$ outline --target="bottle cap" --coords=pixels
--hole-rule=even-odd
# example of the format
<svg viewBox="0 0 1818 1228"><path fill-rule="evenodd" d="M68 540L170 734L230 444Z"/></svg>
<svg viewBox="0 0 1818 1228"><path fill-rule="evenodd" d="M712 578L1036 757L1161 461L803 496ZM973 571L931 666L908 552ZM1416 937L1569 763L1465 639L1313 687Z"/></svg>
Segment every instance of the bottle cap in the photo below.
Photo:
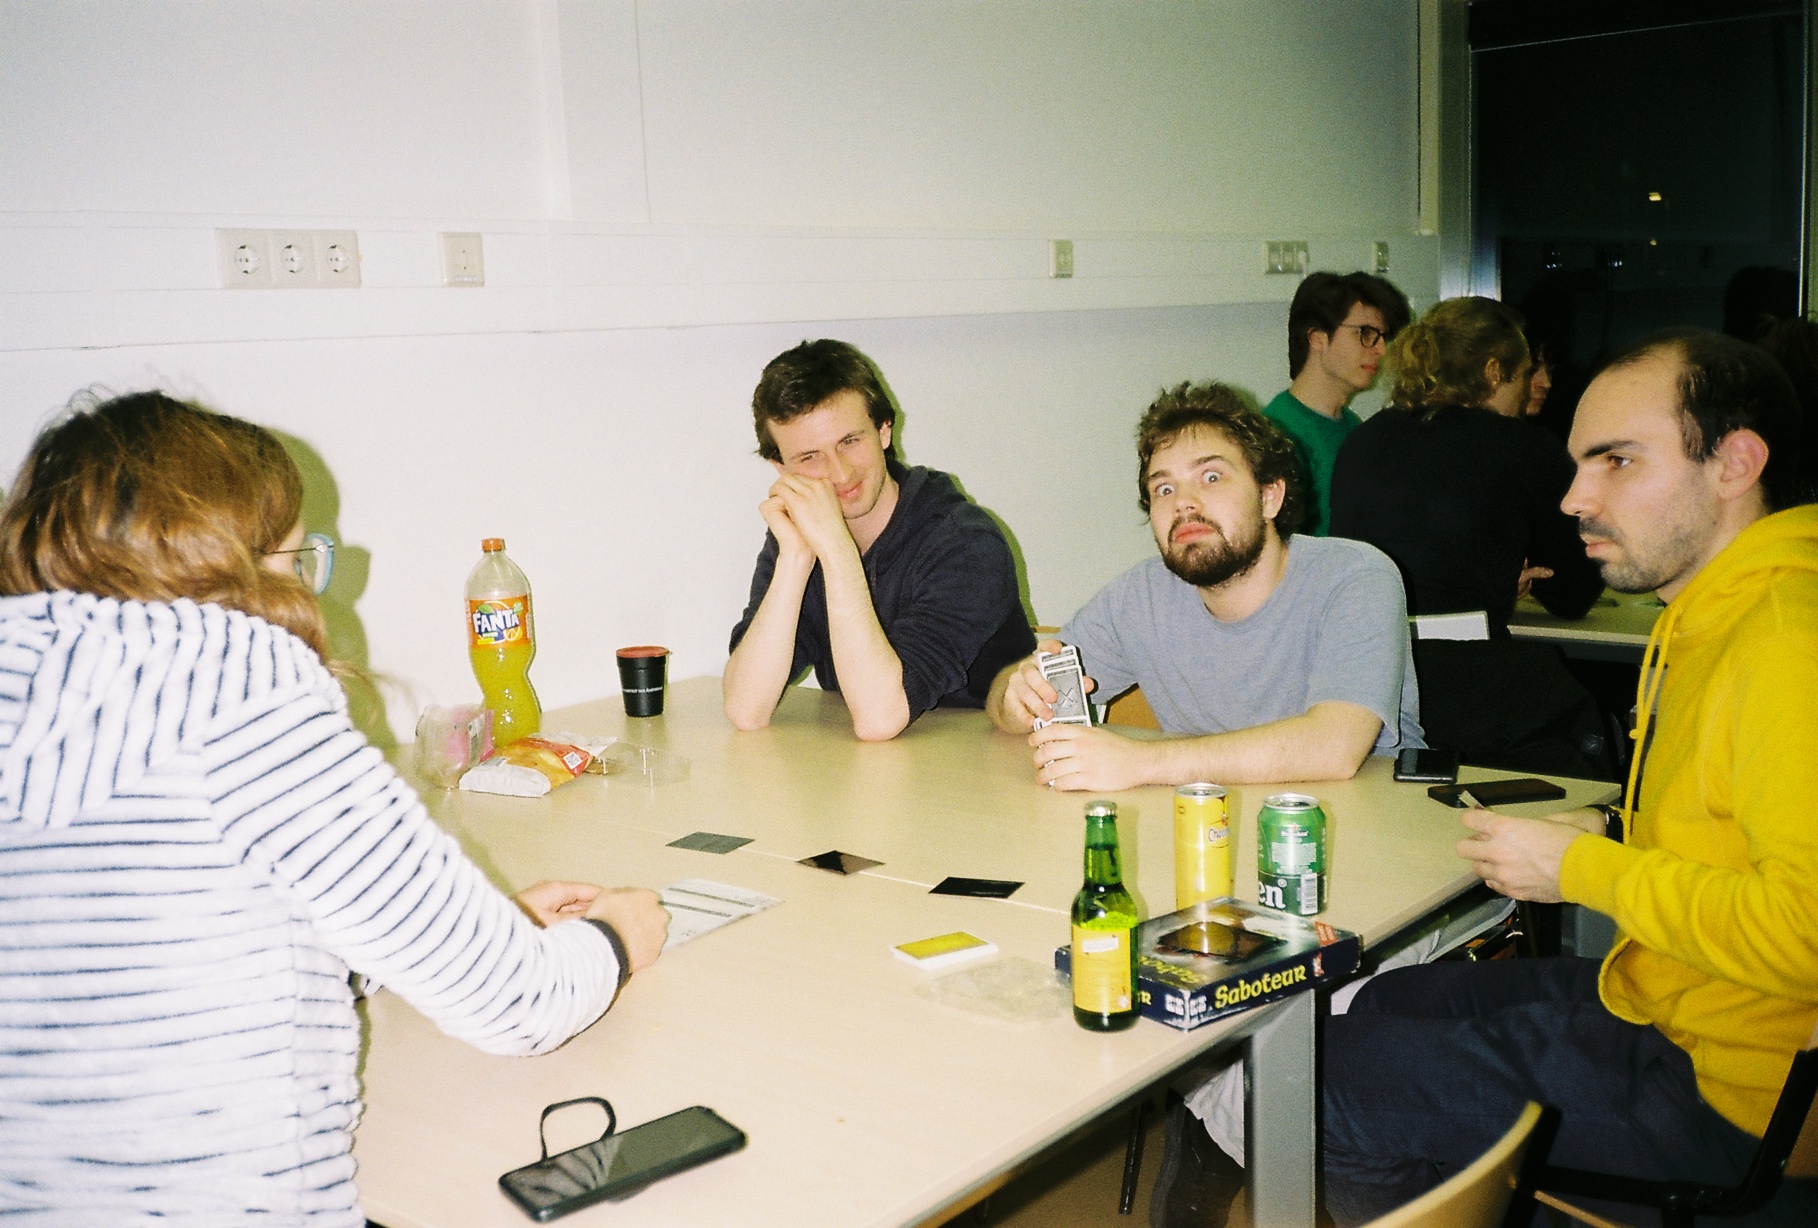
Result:
<svg viewBox="0 0 1818 1228"><path fill-rule="evenodd" d="M1116 803L1108 800L1098 800L1086 804L1085 813L1088 818L1099 817L1108 817L1115 818L1117 813Z"/></svg>
<svg viewBox="0 0 1818 1228"><path fill-rule="evenodd" d="M483 552L503 552L505 545L503 538L486 538L482 540L482 548Z"/></svg>

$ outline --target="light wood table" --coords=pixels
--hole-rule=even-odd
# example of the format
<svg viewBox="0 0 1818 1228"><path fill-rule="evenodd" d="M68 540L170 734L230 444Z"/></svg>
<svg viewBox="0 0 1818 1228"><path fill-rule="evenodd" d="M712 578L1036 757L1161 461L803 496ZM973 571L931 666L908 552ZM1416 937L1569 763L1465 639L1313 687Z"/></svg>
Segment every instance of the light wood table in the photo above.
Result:
<svg viewBox="0 0 1818 1228"><path fill-rule="evenodd" d="M1084 796L1036 786L1026 744L992 730L980 712L932 711L890 744L859 744L838 697L794 688L768 730L738 734L720 716L717 678L672 684L664 717L627 721L617 699L547 714L544 727L612 733L689 758L689 780L653 788L622 777L585 777L540 800L431 792L429 808L504 888L547 877L659 886L695 876L760 890L785 902L674 950L632 981L607 1017L556 1053L533 1059L492 1058L448 1038L389 993L368 1003L369 1041L363 1069L366 1110L354 1143L364 1210L387 1228L512 1226L527 1222L496 1188L498 1174L537 1159L536 1120L545 1104L586 1094L610 1097L626 1126L701 1102L749 1133L746 1150L568 1220L585 1225L898 1225L939 1219L989 1191L1031 1158L1215 1048L1248 1040L1254 1096L1252 1202L1261 1223L1313 1223L1313 995L1307 994L1185 1033L1148 1021L1108 1037L1079 1030L1067 1012L1014 1024L940 1004L925 994L931 977L893 957L893 944L962 928L1046 969L1068 932L1066 910L1081 878ZM1379 941L1475 882L1452 851L1458 817L1373 759L1355 781L1303 787L1322 799L1331 820L1331 922ZM1117 794L1126 879L1147 915L1172 908L1172 791L1154 787ZM1239 894L1255 898L1254 819L1269 786L1233 790ZM927 888L949 874L1025 881L1008 902L930 895ZM796 859L836 848L882 861L876 869L844 877L798 865ZM755 839L727 856L671 849L666 842L700 829ZM1608 786L1576 781L1570 803L1604 796Z"/></svg>
<svg viewBox="0 0 1818 1228"><path fill-rule="evenodd" d="M1563 619L1550 614L1530 596L1518 600L1508 625L1513 638L1535 640L1554 644L1568 656L1639 664L1644 654L1649 635L1664 606L1653 593L1631 594L1606 591L1582 620Z"/></svg>

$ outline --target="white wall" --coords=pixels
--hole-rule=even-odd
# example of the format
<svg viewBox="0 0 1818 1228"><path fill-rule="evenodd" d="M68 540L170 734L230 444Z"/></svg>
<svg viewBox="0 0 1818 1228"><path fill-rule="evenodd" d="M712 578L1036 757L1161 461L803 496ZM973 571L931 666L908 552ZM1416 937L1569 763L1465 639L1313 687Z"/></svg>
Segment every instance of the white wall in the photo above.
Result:
<svg viewBox="0 0 1818 1228"><path fill-rule="evenodd" d="M1396 279L1418 300L1434 296L1436 243L1415 229L1415 28L1412 2L1107 4L566 2L28 3L0 7L0 468L10 474L39 424L79 386L157 384L288 432L312 455L309 519L349 544L329 604L338 644L386 682L393 729L406 738L419 705L472 693L460 637L459 588L483 535L502 534L535 585L542 642L535 680L550 706L612 689L611 648L628 640L670 643L678 675L718 672L762 534L754 509L770 470L752 456L748 396L764 361L805 336L840 335L874 356L902 402L907 459L956 471L971 494L1008 523L1026 559L1035 614L1059 621L1107 577L1151 549L1134 505L1130 427L1160 384L1223 377L1266 399L1285 382L1284 310L1294 279L1260 275L1263 239L1307 238L1315 267L1361 267L1375 238L1390 241ZM361 290L217 290L213 229L229 225L358 229L364 258ZM484 232L487 287L441 288L436 232ZM1047 278L1047 240L1074 239L1078 276Z"/></svg>

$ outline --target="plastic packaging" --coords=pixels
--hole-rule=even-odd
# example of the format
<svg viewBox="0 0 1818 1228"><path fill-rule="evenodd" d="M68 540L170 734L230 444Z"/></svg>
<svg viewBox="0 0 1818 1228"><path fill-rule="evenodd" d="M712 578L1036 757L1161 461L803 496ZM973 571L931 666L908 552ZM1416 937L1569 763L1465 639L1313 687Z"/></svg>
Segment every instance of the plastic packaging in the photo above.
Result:
<svg viewBox="0 0 1818 1228"><path fill-rule="evenodd" d="M460 787L463 791L534 797L546 795L554 788L571 781L589 770L614 739L604 738L595 739L573 734L553 734L549 737L526 736L503 748L461 777Z"/></svg>
<svg viewBox="0 0 1818 1228"><path fill-rule="evenodd" d="M427 707L417 723L415 744L417 772L424 780L435 787L454 788L468 769L493 753L492 711L477 704L452 707Z"/></svg>
<svg viewBox="0 0 1818 1228"><path fill-rule="evenodd" d="M1023 1023L1054 1018L1069 1009L1070 993L1052 970L1020 957L1006 956L950 973L916 987L917 996L949 1007L1008 1022Z"/></svg>
<svg viewBox="0 0 1818 1228"><path fill-rule="evenodd" d="M685 757L670 751L620 741L602 754L602 771L609 776L620 775L652 787L683 782L690 778L691 762Z"/></svg>
<svg viewBox="0 0 1818 1228"><path fill-rule="evenodd" d="M493 711L493 745L501 747L540 729L541 707L527 674L535 653L534 619L529 582L522 570L505 555L503 538L483 539L482 556L468 577L466 589L470 659L487 707Z"/></svg>

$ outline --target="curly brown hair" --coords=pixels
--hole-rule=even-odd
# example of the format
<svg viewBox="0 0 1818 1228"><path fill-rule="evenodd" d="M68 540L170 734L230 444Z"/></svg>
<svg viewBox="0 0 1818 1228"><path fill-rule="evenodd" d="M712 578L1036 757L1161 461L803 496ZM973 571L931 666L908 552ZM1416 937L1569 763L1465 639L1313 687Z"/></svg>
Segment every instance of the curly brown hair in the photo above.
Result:
<svg viewBox="0 0 1818 1228"><path fill-rule="evenodd" d="M1238 445L1259 487L1282 481L1285 495L1272 523L1284 541L1303 525L1306 507L1304 468L1293 441L1263 414L1248 407L1230 386L1214 382L1199 384L1184 383L1163 392L1144 414L1137 427L1139 505L1146 515L1151 509L1147 483L1148 465L1155 451L1170 444L1187 431L1202 427L1218 430Z"/></svg>
<svg viewBox="0 0 1818 1228"><path fill-rule="evenodd" d="M126 600L166 602L181 598L222 605L286 628L326 659L326 630L314 597L297 578L264 567L263 554L279 547L300 517L303 491L299 470L276 437L257 425L155 392L140 392L107 399L86 392L75 399L64 416L38 435L0 516L0 595L69 590Z"/></svg>
<svg viewBox="0 0 1818 1228"><path fill-rule="evenodd" d="M1473 296L1448 299L1436 304L1419 321L1400 332L1390 344L1385 358L1395 374L1389 401L1390 407L1425 415L1442 408L1484 406L1493 391L1487 375L1488 362L1494 358L1505 380L1530 360L1521 312L1494 299Z"/></svg>

